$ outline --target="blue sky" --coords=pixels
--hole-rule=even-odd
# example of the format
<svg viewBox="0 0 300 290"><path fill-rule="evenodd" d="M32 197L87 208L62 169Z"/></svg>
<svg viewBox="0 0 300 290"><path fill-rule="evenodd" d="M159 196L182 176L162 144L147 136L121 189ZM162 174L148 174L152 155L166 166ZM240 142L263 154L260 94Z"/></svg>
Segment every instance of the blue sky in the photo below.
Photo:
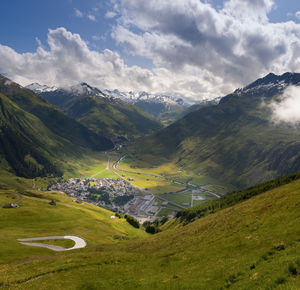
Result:
<svg viewBox="0 0 300 290"><path fill-rule="evenodd" d="M0 13L1 35L1 43L12 47L19 52L35 51L37 44L35 38L39 38L43 42L45 42L47 35L48 28L54 29L58 27L64 27L74 33L78 33L86 40L93 42L92 36L104 36L110 29L112 21L104 16L110 4L105 4L105 1L89 0L82 1L78 0L68 1L70 0L55 0L47 1L33 0L19 1L14 0L10 1L3 1ZM107 48L106 45L111 48L115 48L113 42L109 40L107 41L94 41L99 47L99 49ZM83 13L92 15L96 17L96 21L92 21L86 16L76 18L75 9L77 9Z"/></svg>
<svg viewBox="0 0 300 290"><path fill-rule="evenodd" d="M90 47L94 49L101 50L108 48L114 50L118 50L126 59L129 65L138 64L148 67L150 62L140 57L132 57L127 54L123 54L122 47L118 46L110 36L111 28L115 23L115 18L106 18L105 14L110 11L112 6L110 0L84 0L53 0L49 1L33 0L20 1L14 0L1 2L0 19L0 43L11 47L20 53L25 52L32 52L36 50L37 46L36 38L40 39L45 45L46 41L48 28L54 29L58 27L64 27L71 32L80 34L83 39L89 42ZM295 12L300 10L300 2L293 0L275 0L276 6L269 15L271 22L284 22L288 20L292 20L299 23L300 19L296 17ZM223 7L224 0L212 0L207 2L211 3L215 8ZM81 11L85 16L76 18L75 9ZM87 16L89 14L95 16L96 21L90 20ZM95 41L95 37L100 38Z"/></svg>
<svg viewBox="0 0 300 290"><path fill-rule="evenodd" d="M225 2L221 0L167 0L163 1L151 0L146 1L136 0L131 1L127 0L54 0L50 1L32 0L21 1L11 0L1 2L0 19L0 45L2 45L2 63L0 62L0 73L6 73L10 77L22 82L34 80L51 84L61 79L57 71L66 71L66 68L59 68L56 72L39 79L40 72L32 68L28 74L23 73L31 63L23 53L33 53L34 63L42 61L42 56L37 54L37 49L40 45L47 53L50 49L47 40L49 28L53 30L52 36L62 49L70 49L67 44L75 34L80 35L80 39L88 46L88 51L75 40L77 46L92 58L93 51L99 52L97 57L106 64L112 56L103 56L105 49L116 54L117 63L107 65L120 70L108 70L115 78L105 79L104 74L96 77L82 73L89 68L83 68L68 79L84 78L95 85L108 87L119 86L123 89L144 89L157 92L160 88L165 92L177 94L187 94L190 90L193 97L206 95L210 97L229 92L234 87L243 85L270 70L277 72L299 69L291 62L298 63L298 57L292 45L299 39L300 15L295 14L300 10L300 2L293 0L228 0L227 17L222 11ZM240 37L245 37L240 44L237 37L233 28L220 35L219 29L224 30L224 23L231 17L236 27L241 28ZM263 62L260 68L251 73L241 72L246 61ZM13 69L7 66L17 58L24 60L24 68L20 69L16 63ZM214 19L213 26L220 21L220 27L209 32L204 31L208 25L212 26L210 19ZM218 63L210 63L214 57L224 59L223 66ZM210 55L204 49L211 46L212 51ZM213 10L207 8L204 3L211 3ZM202 26L202 18L207 20L209 24ZM176 18L183 19L184 23L176 23ZM282 28L271 24L285 23ZM7 51L7 47L14 51L14 56ZM228 42L237 40L231 48ZM243 48L237 53L230 53L238 48ZM267 36L266 45L261 41ZM60 26L66 30L56 31ZM186 34L180 33L183 26ZM289 40L283 39L286 32ZM278 38L274 38L274 30L276 35L278 30ZM76 54L76 61L82 62ZM197 7L195 14L192 7ZM123 76L122 82L117 80ZM73 34L67 37L67 32ZM246 46L252 46L246 51ZM54 59L49 54L48 59ZM248 8L251 13L247 16ZM199 40L206 37L206 41ZM133 71L133 66L138 66ZM262 15L259 19L256 15ZM155 17L161 14L161 18ZM230 33L230 37L224 36Z"/></svg>

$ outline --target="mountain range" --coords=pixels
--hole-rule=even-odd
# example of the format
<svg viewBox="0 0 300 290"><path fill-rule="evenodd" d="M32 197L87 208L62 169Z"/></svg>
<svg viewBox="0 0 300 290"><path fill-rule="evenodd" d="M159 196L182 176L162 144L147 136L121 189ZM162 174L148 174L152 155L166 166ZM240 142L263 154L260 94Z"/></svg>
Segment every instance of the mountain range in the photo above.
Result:
<svg viewBox="0 0 300 290"><path fill-rule="evenodd" d="M153 135L140 140L136 150L139 157L149 161L156 165L157 161L163 162L167 160L172 160L180 166L231 184L237 187L249 186L275 177L280 176L300 170L300 140L299 125L282 122L277 123L272 120L272 104L281 105L281 97L287 88L300 85L300 74L294 73L286 73L280 76L270 74L254 82L242 89L237 90L221 99L218 105L201 108L187 115L178 121Z"/></svg>
<svg viewBox="0 0 300 290"><path fill-rule="evenodd" d="M53 90L46 89L41 91L36 84L28 87L31 88L35 87L35 91L38 92L41 97L50 103L58 107L70 117L75 119L95 132L101 134L110 138L116 135L120 135L129 138L146 134L153 132L161 128L162 126L160 122L137 107L112 96L106 94L96 88L85 83L79 84L65 88L61 88Z"/></svg>
<svg viewBox="0 0 300 290"><path fill-rule="evenodd" d="M78 96L96 96L100 98L112 101L113 99L121 100L129 104L136 106L144 112L161 121L164 125L168 125L192 111L199 106L214 104L219 102L220 98L217 98L213 100L207 100L197 101L183 97L176 97L165 94L152 94L145 92L122 92L117 89L113 90L101 90L86 83L82 83L68 87L62 88L58 88L54 86L50 87L45 85L41 85L37 83L33 83L27 86L27 88L32 90L54 104L60 106L66 98L66 95ZM63 98L58 98L60 93Z"/></svg>

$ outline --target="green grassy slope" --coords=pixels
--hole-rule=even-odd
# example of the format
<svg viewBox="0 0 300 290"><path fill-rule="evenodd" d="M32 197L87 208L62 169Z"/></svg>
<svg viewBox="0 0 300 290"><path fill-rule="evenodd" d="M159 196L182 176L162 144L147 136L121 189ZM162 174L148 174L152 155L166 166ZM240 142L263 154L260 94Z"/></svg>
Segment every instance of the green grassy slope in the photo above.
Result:
<svg viewBox="0 0 300 290"><path fill-rule="evenodd" d="M137 107L117 99L87 96L76 96L66 92L60 91L55 92L50 92L41 94L43 98L60 107L66 114L75 119L93 131L107 136L120 135L129 137L153 132L161 128L161 124L152 117Z"/></svg>
<svg viewBox="0 0 300 290"><path fill-rule="evenodd" d="M5 158L17 175L28 177L34 177L51 173L56 174L61 174L57 163L55 164L53 156L55 151L63 151L63 148L66 143L65 141L54 134L36 117L20 108L6 97L0 93L0 155Z"/></svg>
<svg viewBox="0 0 300 290"><path fill-rule="evenodd" d="M40 176L60 176L68 166L67 162L71 160L80 160L86 158L86 155L91 155L93 151L105 150L113 147L112 142L108 139L88 130L88 129L76 121L67 116L57 108L51 105L29 90L25 89L5 78L0 75L0 158L1 162L0 167L3 171L10 171L19 176L30 178Z"/></svg>
<svg viewBox="0 0 300 290"><path fill-rule="evenodd" d="M123 220L107 220L109 214L89 205L83 208L79 205L75 205L63 196L56 196L60 204L54 209L47 204L48 193L41 198L24 196L21 209L0 210L3 241L0 246L1 258L0 283L3 289L76 289L203 289L300 289L300 276L296 274L300 269L300 215L299 211L300 199L300 181L298 180L254 197L244 202L205 217L187 225L168 230L143 239L140 231L127 227ZM15 242L16 238L27 236L71 233L86 238L89 244L85 249L63 253L54 253L49 250L22 246ZM1 192L0 203L7 202L17 198L13 193ZM127 238L142 238L131 240L121 240L127 231Z"/></svg>
<svg viewBox="0 0 300 290"><path fill-rule="evenodd" d="M264 183L256 185L244 190L230 192L218 199L213 200L200 205L185 209L177 213L176 218L179 218L179 222L184 224L189 223L195 220L195 219L203 217L209 214L211 214L228 207L233 206L243 201L272 189L273 189L300 179L300 172L292 174L283 177L268 181ZM177 225L178 220L176 219L169 223ZM170 225L167 226L170 227Z"/></svg>
<svg viewBox="0 0 300 290"><path fill-rule="evenodd" d="M271 113L267 106L262 106L263 102L267 104L273 100L283 91L280 84L272 86L258 86L262 83L277 82L283 81L287 84L300 84L300 74L286 74L282 76L270 75L249 87L250 90L238 91L223 98L219 105L203 108L193 112L161 131L140 141L136 150L138 156L143 159L147 159L147 156L156 156L149 159L154 162L172 160L185 169L191 169L196 172L200 172L216 179L241 187L249 186L276 177L285 175L300 170L300 135L299 126L292 126L285 124L274 124L270 121Z"/></svg>
<svg viewBox="0 0 300 290"><path fill-rule="evenodd" d="M0 75L0 92L24 110L39 118L50 131L62 138L66 139L75 145L95 149L104 150L112 147L112 143L107 139L89 130L81 124L66 115L56 107L50 104L34 93L30 90L24 88Z"/></svg>

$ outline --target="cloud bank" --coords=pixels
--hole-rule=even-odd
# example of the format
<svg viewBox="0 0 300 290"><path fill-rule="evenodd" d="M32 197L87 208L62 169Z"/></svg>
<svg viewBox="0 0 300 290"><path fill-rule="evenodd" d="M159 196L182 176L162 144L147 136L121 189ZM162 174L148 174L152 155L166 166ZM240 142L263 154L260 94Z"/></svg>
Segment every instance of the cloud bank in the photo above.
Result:
<svg viewBox="0 0 300 290"><path fill-rule="evenodd" d="M280 98L279 101L274 101L268 106L271 108L272 112L272 121L276 123L286 123L294 125L296 125L300 124L300 87L292 86L290 86L285 90L283 94Z"/></svg>
<svg viewBox="0 0 300 290"><path fill-rule="evenodd" d="M280 74L288 71L295 72L300 71L300 24L290 21L283 23L271 23L267 15L273 8L275 3L271 0L227 0L221 9L214 8L207 1L191 0L142 1L138 0L113 0L112 5L106 14L115 23L110 34L123 52L150 59L155 66L150 70L137 66L128 66L118 52L106 49L102 52L92 50L78 34L74 34L63 28L48 31L48 49L40 44L35 52L20 54L9 47L0 44L0 72L24 85L34 81L50 85L63 86L85 81L100 88L141 91L142 90L154 93L169 93L187 96L191 98L211 98L227 94L236 88L243 86L270 72Z"/></svg>
<svg viewBox="0 0 300 290"><path fill-rule="evenodd" d="M151 92L168 92L178 95L182 94L192 97L197 97L199 92L204 91L206 92L210 90L210 79L214 76L204 75L200 83L198 74L193 76L187 72L175 73L165 68L155 68L152 70L143 69L137 66L128 67L118 53L107 49L102 53L89 49L88 45L81 39L80 35L71 33L64 28L59 28L54 30L49 29L48 36L48 43L49 49L45 49L40 43L36 52L20 54L9 47L0 45L0 72L17 82L26 85L33 82L37 82L44 84L58 86L68 86L83 81L100 88L117 89L126 91L135 90L143 90ZM219 84L223 85L220 78ZM221 93L222 88L218 89ZM192 92L196 92L194 96Z"/></svg>

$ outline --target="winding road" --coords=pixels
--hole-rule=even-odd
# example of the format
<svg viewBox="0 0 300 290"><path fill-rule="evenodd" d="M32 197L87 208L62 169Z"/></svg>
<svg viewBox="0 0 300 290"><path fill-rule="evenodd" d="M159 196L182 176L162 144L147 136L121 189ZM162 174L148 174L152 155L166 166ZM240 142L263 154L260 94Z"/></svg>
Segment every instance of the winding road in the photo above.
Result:
<svg viewBox="0 0 300 290"><path fill-rule="evenodd" d="M24 245L31 246L47 248L54 251L68 251L76 249L84 248L87 244L85 240L77 236L73 236L69 235L71 236L56 236L42 237L30 238L18 239L19 242ZM76 243L73 247L69 248L64 248L64 247L47 244L34 242L35 241L53 240L57 240L60 239L67 239L72 240Z"/></svg>

